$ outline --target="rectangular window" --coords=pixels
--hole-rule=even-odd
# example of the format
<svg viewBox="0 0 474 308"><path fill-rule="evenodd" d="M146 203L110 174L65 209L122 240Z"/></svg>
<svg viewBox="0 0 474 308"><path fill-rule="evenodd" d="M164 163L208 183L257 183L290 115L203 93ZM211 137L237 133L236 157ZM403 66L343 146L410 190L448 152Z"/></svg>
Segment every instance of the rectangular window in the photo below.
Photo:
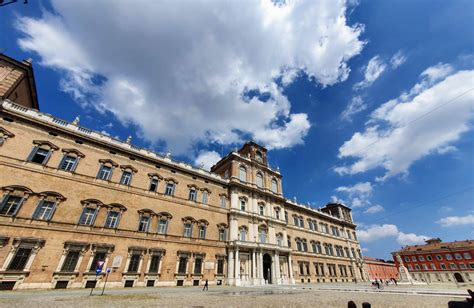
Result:
<svg viewBox="0 0 474 308"><path fill-rule="evenodd" d="M14 271L20 271L24 270L24 269L32 251L32 249L30 248L18 248L15 255L9 265L7 269L7 270Z"/></svg>
<svg viewBox="0 0 474 308"><path fill-rule="evenodd" d="M202 258L197 258L196 257L195 262L194 274L201 274L202 270Z"/></svg>
<svg viewBox="0 0 474 308"><path fill-rule="evenodd" d="M105 222L104 227L109 228L117 228L120 216L120 213L118 212L113 211L109 211Z"/></svg>
<svg viewBox="0 0 474 308"><path fill-rule="evenodd" d="M261 231L260 234L260 243L266 243L266 233L265 231Z"/></svg>
<svg viewBox="0 0 474 308"><path fill-rule="evenodd" d="M264 206L260 205L259 208L259 214L263 216L264 214Z"/></svg>
<svg viewBox="0 0 474 308"><path fill-rule="evenodd" d="M46 164L47 161L50 155L50 150L43 149L41 148L37 148L35 147L30 155L29 161L40 164Z"/></svg>
<svg viewBox="0 0 474 308"><path fill-rule="evenodd" d="M440 268L444 270L446 270L446 268L445 264L440 264Z"/></svg>
<svg viewBox="0 0 474 308"><path fill-rule="evenodd" d="M220 229L219 232L219 241L225 241L226 239L226 230L224 229Z"/></svg>
<svg viewBox="0 0 474 308"><path fill-rule="evenodd" d="M280 210L279 209L275 209L275 218L278 220L280 220Z"/></svg>
<svg viewBox="0 0 474 308"><path fill-rule="evenodd" d="M218 259L217 262L217 274L223 274L224 272L224 259Z"/></svg>
<svg viewBox="0 0 474 308"><path fill-rule="evenodd" d="M298 217L294 216L293 219L294 217L294 224L295 226L299 226L299 221Z"/></svg>
<svg viewBox="0 0 474 308"><path fill-rule="evenodd" d="M173 196L174 194L175 184L171 182L168 182L166 186L165 193L165 195Z"/></svg>
<svg viewBox="0 0 474 308"><path fill-rule="evenodd" d="M101 180L106 180L106 181L110 180L110 179L112 175L112 167L106 166L105 165L101 165L101 166L98 173L97 178Z"/></svg>
<svg viewBox="0 0 474 308"><path fill-rule="evenodd" d="M459 266L460 269L466 269L466 265L462 263L460 263Z"/></svg>
<svg viewBox="0 0 474 308"><path fill-rule="evenodd" d="M192 235L192 224L190 223L186 223L184 226L184 237L191 237Z"/></svg>
<svg viewBox="0 0 474 308"><path fill-rule="evenodd" d="M188 200L196 202L194 201L196 201L197 193L195 189L191 189L190 191L189 189L189 193Z"/></svg>
<svg viewBox="0 0 474 308"><path fill-rule="evenodd" d="M16 214L20 207L23 200L23 198L22 197L14 196L9 196L7 195L2 203L1 209L0 210L0 214L3 215L12 216L16 215Z"/></svg>
<svg viewBox="0 0 474 308"><path fill-rule="evenodd" d="M166 234L167 232L168 220L162 219L161 219L158 224L158 228L157 233L160 234Z"/></svg>
<svg viewBox="0 0 474 308"><path fill-rule="evenodd" d="M54 212L56 203L55 202L47 201L42 201L44 200L40 201L36 209L33 214L33 219L44 220L49 220L52 218L53 212Z"/></svg>
<svg viewBox="0 0 474 308"><path fill-rule="evenodd" d="M69 155L65 155L62 160L59 166L59 169L66 171L70 171L70 172L74 171L76 166L77 158Z"/></svg>
<svg viewBox="0 0 474 308"><path fill-rule="evenodd" d="M207 204L208 202L208 193L205 191L203 191L202 194L202 204Z"/></svg>
<svg viewBox="0 0 474 308"><path fill-rule="evenodd" d="M154 192L156 192L158 188L158 179L153 178L153 179L150 180L150 182L149 191Z"/></svg>
<svg viewBox="0 0 474 308"><path fill-rule="evenodd" d="M432 270L436 270L436 265L435 264L431 264L431 268Z"/></svg>
<svg viewBox="0 0 474 308"><path fill-rule="evenodd" d="M205 239L206 235L206 227L204 226L200 226L199 229L199 239Z"/></svg>
<svg viewBox="0 0 474 308"><path fill-rule="evenodd" d="M61 272L74 272L75 269L80 255L79 251L68 251L68 252L64 260L64 262L61 268Z"/></svg>
<svg viewBox="0 0 474 308"><path fill-rule="evenodd" d="M226 208L226 200L225 196L220 196L220 207L222 208Z"/></svg>
<svg viewBox="0 0 474 308"><path fill-rule="evenodd" d="M151 258L149 270L149 273L158 273L159 269L159 267L161 256L159 255L153 255Z"/></svg>
<svg viewBox="0 0 474 308"><path fill-rule="evenodd" d="M148 232L149 225L150 221L150 217L149 216L145 216L141 215L139 221L138 231L141 232Z"/></svg>
<svg viewBox="0 0 474 308"><path fill-rule="evenodd" d="M87 208L87 207L83 209L80 219L79 224L84 225L93 225L93 223L94 223L97 210L92 208Z"/></svg>
<svg viewBox="0 0 474 308"><path fill-rule="evenodd" d="M139 254L133 254L130 258L130 260L127 272L133 272L133 273L138 271L139 266L141 258L141 255Z"/></svg>
<svg viewBox="0 0 474 308"><path fill-rule="evenodd" d="M452 255L448 254L445 255L445 256L447 260L452 260L453 259Z"/></svg>
<svg viewBox="0 0 474 308"><path fill-rule="evenodd" d="M120 181L120 184L129 186L130 184L131 186L132 174L132 173L128 171L123 171L122 174Z"/></svg>
<svg viewBox="0 0 474 308"><path fill-rule="evenodd" d="M180 257L179 260L178 269L178 273L183 274L187 273L186 272L187 262L187 257Z"/></svg>
<svg viewBox="0 0 474 308"><path fill-rule="evenodd" d="M288 212L286 210L285 213L285 221L288 225L289 220L288 216Z"/></svg>
<svg viewBox="0 0 474 308"><path fill-rule="evenodd" d="M241 211L245 211L246 209L246 204L245 200L240 200L240 209Z"/></svg>
<svg viewBox="0 0 474 308"><path fill-rule="evenodd" d="M93 259L90 266L89 271L93 272L94 271L96 270L98 264L96 264L100 261L105 261L106 257L106 253L104 252L95 252Z"/></svg>
<svg viewBox="0 0 474 308"><path fill-rule="evenodd" d="M451 269L457 269L457 265L453 263L451 263L450 266Z"/></svg>

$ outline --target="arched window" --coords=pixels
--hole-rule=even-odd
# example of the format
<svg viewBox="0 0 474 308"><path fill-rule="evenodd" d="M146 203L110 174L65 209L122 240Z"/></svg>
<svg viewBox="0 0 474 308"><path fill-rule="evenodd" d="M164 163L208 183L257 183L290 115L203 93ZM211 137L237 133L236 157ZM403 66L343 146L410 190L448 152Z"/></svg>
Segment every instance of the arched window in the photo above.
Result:
<svg viewBox="0 0 474 308"><path fill-rule="evenodd" d="M259 171L256 175L256 185L261 188L263 187L263 176Z"/></svg>
<svg viewBox="0 0 474 308"><path fill-rule="evenodd" d="M247 171L245 167L246 166L240 166L239 171L239 177L240 181L246 182L247 180Z"/></svg>
<svg viewBox="0 0 474 308"><path fill-rule="evenodd" d="M225 224L223 223L221 223L217 225L218 231L218 235L219 241L226 241L227 239L227 232L228 226Z"/></svg>
<svg viewBox="0 0 474 308"><path fill-rule="evenodd" d="M240 210L242 211L246 211L246 199L244 198L240 198Z"/></svg>
<svg viewBox="0 0 474 308"><path fill-rule="evenodd" d="M265 215L265 204L263 203L259 203L259 207L258 205L259 211L259 215L263 215L261 216Z"/></svg>
<svg viewBox="0 0 474 308"><path fill-rule="evenodd" d="M278 184L276 179L274 177L271 182L271 191L275 193L279 192L278 191Z"/></svg>

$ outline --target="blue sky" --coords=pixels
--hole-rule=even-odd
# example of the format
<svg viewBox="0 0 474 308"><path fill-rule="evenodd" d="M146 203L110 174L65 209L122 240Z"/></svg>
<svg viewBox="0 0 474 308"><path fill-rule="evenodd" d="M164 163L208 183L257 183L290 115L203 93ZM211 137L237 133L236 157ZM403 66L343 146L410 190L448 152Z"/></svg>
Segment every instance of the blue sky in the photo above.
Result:
<svg viewBox="0 0 474 308"><path fill-rule="evenodd" d="M474 4L469 1L311 1L275 5L271 2L239 3L235 1L185 4L181 2L137 2L132 7L129 1L51 1L30 1L27 6L20 2L0 7L0 50L17 59L33 58L41 110L70 121L80 114L82 125L124 139L131 134L135 144L164 152L171 152L175 158L207 166L251 138L269 147L270 164L281 168L285 196L316 207L337 199L352 207L365 255L384 258L402 245L422 242L424 237L439 237L446 241L474 238L474 149L472 136L474 89Z"/></svg>

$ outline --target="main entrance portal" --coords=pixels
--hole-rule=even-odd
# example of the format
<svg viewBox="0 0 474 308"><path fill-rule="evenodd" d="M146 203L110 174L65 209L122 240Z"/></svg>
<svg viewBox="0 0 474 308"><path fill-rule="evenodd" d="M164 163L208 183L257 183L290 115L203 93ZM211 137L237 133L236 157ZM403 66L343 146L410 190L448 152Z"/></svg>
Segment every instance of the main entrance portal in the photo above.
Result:
<svg viewBox="0 0 474 308"><path fill-rule="evenodd" d="M271 256L269 254L265 253L263 256L263 274L264 278L269 284L272 283L272 274L271 270L272 260Z"/></svg>

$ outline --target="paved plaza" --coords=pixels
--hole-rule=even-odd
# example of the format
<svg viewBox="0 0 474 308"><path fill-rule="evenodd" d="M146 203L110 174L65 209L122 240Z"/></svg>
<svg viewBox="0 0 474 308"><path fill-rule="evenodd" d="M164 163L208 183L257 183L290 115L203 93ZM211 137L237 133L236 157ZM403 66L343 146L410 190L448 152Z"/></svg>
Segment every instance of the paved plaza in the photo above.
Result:
<svg viewBox="0 0 474 308"><path fill-rule="evenodd" d="M20 291L7 291L0 293L0 307L134 307L228 307L347 307L347 302L353 300L359 308L363 302L370 302L373 307L447 307L447 303L452 300L462 301L467 295L466 290L447 286L443 287L423 286L419 287L405 286L389 286L380 291L374 290L367 284L309 284L293 286L239 287L212 287L205 293L198 287L141 288L125 289L108 289L102 297L100 289L94 289L94 296L89 296L90 290L86 289L76 290Z"/></svg>

